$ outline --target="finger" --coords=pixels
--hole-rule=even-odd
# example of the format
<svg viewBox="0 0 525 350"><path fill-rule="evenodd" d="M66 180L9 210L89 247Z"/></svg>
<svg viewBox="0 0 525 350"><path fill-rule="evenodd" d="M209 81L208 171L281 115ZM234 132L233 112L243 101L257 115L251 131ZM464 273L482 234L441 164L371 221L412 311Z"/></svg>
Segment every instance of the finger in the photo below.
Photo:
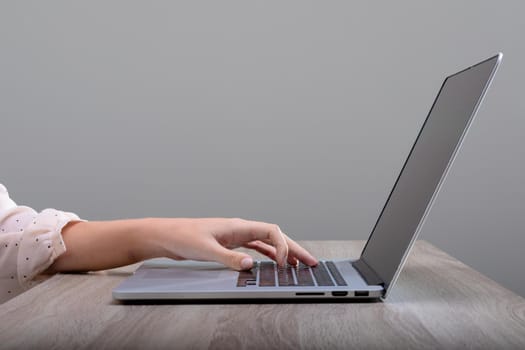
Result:
<svg viewBox="0 0 525 350"><path fill-rule="evenodd" d="M270 244L276 248L276 261L281 267L285 264L288 253L288 245L283 233L277 225L254 221L242 220L236 222L233 229L236 233L240 233L240 235L235 235L236 239L241 239L245 241L241 242L236 242L242 245L252 241L260 240Z"/></svg>
<svg viewBox="0 0 525 350"><path fill-rule="evenodd" d="M318 260L313 256L305 249L293 240L283 233L284 238L287 242L289 249L289 256L296 258L305 264L311 266L315 266L318 264Z"/></svg>
<svg viewBox="0 0 525 350"><path fill-rule="evenodd" d="M254 241L243 245L247 248L253 249L267 256L273 260L276 260L276 251L275 247L261 241ZM298 260L293 256L289 254L288 255L287 260L288 264L296 266L298 264Z"/></svg>
<svg viewBox="0 0 525 350"><path fill-rule="evenodd" d="M283 234L288 243L289 241L288 248L289 246L288 255L288 262L291 264L297 264L299 260L306 264L310 266L314 266L318 264L318 260L314 257L307 251L297 243L291 239L285 234ZM259 244L265 244L271 247L271 241L268 239L262 239ZM248 243L251 244L252 242Z"/></svg>
<svg viewBox="0 0 525 350"><path fill-rule="evenodd" d="M211 252L211 259L215 261L219 262L235 270L250 270L253 266L253 258L248 254L228 249L217 243L214 247Z"/></svg>
<svg viewBox="0 0 525 350"><path fill-rule="evenodd" d="M262 254L268 257L273 260L276 260L276 251L275 247L260 241L254 241L245 244L244 247L251 249L253 249Z"/></svg>

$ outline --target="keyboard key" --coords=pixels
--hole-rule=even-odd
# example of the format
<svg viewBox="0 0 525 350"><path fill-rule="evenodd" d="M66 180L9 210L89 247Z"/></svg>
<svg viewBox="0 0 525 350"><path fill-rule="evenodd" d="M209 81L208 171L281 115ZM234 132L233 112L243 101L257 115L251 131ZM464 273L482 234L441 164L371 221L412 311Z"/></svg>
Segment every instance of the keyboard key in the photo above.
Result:
<svg viewBox="0 0 525 350"><path fill-rule="evenodd" d="M274 268L275 264L269 261L259 262L259 286L264 287L271 287L275 286L275 272Z"/></svg>
<svg viewBox="0 0 525 350"><path fill-rule="evenodd" d="M315 286L315 284L313 280L312 275L310 272L310 267L303 264L300 264L295 270L297 281L297 285L300 286Z"/></svg>
<svg viewBox="0 0 525 350"><path fill-rule="evenodd" d="M277 273L279 286L294 286L295 284L292 271L290 266L288 265L284 267L278 267Z"/></svg>
<svg viewBox="0 0 525 350"><path fill-rule="evenodd" d="M254 263L254 267L250 270L244 271L240 271L238 277L237 283L237 287L245 287L246 285L250 285L255 284L256 280L256 266Z"/></svg>
<svg viewBox="0 0 525 350"><path fill-rule="evenodd" d="M328 261L327 260L326 265L328 268L328 269L334 278L338 286L347 286L346 282L345 281L338 270L334 262L332 261Z"/></svg>
<svg viewBox="0 0 525 350"><path fill-rule="evenodd" d="M318 286L334 286L334 284L329 275L323 262L318 262L320 263L316 266L311 268L312 271Z"/></svg>

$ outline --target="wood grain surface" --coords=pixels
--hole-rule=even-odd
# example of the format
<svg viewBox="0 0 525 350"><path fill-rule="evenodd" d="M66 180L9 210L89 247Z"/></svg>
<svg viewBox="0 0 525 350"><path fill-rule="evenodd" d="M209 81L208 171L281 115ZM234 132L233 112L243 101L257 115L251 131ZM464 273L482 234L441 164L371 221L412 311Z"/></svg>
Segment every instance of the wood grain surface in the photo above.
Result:
<svg viewBox="0 0 525 350"><path fill-rule="evenodd" d="M347 303L278 303L244 304L240 303L162 304L122 304L111 299L111 290L136 269L138 264L118 269L86 274L57 274L36 287L0 306L0 349L246 349L346 349L353 348L376 349L425 349L429 348L458 349L525 349L525 300L426 242L418 240L395 287L385 302ZM334 258L357 257L364 243L360 241L309 241L300 243L320 258Z"/></svg>

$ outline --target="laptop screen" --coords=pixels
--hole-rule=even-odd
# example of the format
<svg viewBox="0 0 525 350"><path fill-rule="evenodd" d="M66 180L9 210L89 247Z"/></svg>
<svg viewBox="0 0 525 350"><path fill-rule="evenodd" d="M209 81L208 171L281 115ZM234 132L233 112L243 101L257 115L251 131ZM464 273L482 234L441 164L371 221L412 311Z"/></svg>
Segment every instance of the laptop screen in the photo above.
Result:
<svg viewBox="0 0 525 350"><path fill-rule="evenodd" d="M500 60L500 54L445 79L440 91L391 192L363 251L361 258L378 276L385 284L385 289L391 284L403 262L431 203L454 156L497 67Z"/></svg>

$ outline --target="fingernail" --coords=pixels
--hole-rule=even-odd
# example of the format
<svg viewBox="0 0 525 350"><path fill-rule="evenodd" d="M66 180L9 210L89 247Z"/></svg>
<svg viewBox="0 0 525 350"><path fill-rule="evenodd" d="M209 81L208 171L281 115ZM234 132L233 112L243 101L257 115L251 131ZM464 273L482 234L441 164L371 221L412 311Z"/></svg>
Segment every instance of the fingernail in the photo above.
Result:
<svg viewBox="0 0 525 350"><path fill-rule="evenodd" d="M241 268L244 269L250 269L252 267L253 263L252 258L246 257L247 258L243 258L241 262Z"/></svg>

